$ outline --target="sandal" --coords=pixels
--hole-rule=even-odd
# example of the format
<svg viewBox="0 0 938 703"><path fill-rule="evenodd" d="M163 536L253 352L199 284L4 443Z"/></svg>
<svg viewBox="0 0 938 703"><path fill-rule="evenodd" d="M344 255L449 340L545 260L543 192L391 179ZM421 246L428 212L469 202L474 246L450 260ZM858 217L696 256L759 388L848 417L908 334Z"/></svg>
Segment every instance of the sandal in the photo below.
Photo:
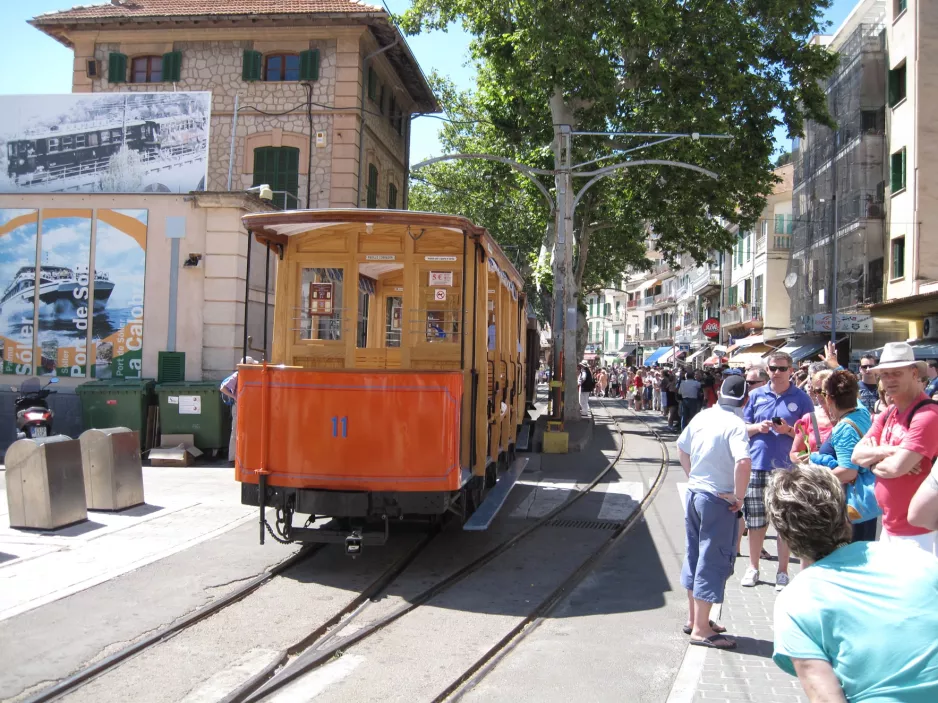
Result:
<svg viewBox="0 0 938 703"><path fill-rule="evenodd" d="M690 639L690 644L693 645L717 649L728 650L735 649L737 645L736 641L722 634L716 634L712 636L701 640Z"/></svg>
<svg viewBox="0 0 938 703"><path fill-rule="evenodd" d="M712 630L718 634L726 633L727 629L711 620L709 624ZM686 625L681 629L685 635L690 635L692 631L692 626Z"/></svg>
<svg viewBox="0 0 938 703"><path fill-rule="evenodd" d="M761 551L760 555L760 559L763 560L772 560L773 558L771 554L769 553L763 548Z"/></svg>

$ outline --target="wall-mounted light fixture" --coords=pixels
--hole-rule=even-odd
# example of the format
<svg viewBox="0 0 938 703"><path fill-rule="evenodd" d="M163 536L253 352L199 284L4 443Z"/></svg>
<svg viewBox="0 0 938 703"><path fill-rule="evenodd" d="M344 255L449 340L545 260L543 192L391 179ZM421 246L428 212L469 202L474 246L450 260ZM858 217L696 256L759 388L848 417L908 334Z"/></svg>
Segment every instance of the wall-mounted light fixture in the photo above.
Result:
<svg viewBox="0 0 938 703"><path fill-rule="evenodd" d="M183 263L183 268L197 268L201 266L202 258L202 254L198 253L189 253L187 259Z"/></svg>

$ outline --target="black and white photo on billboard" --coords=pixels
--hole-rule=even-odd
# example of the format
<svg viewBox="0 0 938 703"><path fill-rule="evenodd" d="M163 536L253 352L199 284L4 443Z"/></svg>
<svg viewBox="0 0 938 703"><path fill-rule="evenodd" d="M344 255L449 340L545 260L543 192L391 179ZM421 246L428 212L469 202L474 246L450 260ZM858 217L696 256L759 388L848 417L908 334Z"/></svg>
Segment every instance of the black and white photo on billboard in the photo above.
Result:
<svg viewBox="0 0 938 703"><path fill-rule="evenodd" d="M207 92L171 92L129 93L0 96L0 192L98 192L121 193L159 192L181 193L205 189L207 174L211 94Z"/></svg>

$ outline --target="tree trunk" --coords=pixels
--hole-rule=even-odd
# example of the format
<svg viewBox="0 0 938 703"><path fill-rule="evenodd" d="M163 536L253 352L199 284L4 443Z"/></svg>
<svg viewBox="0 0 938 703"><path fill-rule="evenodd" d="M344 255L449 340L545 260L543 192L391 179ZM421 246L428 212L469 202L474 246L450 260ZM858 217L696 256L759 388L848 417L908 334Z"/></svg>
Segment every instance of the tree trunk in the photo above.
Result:
<svg viewBox="0 0 938 703"><path fill-rule="evenodd" d="M564 421L571 421L580 419L576 364L577 292L573 267L573 247L572 214L574 194L570 172L571 160L570 149L572 141L568 131L575 128L573 110L564 100L561 90L556 87L550 99L552 122L555 126L554 148L555 152L555 183L558 205L555 217L557 236L555 243L554 282L555 327L551 327L553 345L562 344L564 384ZM562 329L562 337L557 334ZM555 350L554 359L558 356Z"/></svg>

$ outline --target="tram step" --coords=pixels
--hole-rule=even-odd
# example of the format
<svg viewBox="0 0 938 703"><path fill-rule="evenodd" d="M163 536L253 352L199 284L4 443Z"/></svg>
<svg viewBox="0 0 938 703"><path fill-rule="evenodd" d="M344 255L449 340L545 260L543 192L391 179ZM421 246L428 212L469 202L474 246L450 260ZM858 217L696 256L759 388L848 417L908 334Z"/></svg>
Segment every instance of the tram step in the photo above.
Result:
<svg viewBox="0 0 938 703"><path fill-rule="evenodd" d="M503 506L510 492L529 461L527 458L516 459L508 470L503 473L476 511L472 514L462 528L467 531L482 531L487 529L499 511Z"/></svg>
<svg viewBox="0 0 938 703"><path fill-rule="evenodd" d="M531 450L532 432L533 424L527 422L522 425L517 437L516 446L516 452L530 452Z"/></svg>

